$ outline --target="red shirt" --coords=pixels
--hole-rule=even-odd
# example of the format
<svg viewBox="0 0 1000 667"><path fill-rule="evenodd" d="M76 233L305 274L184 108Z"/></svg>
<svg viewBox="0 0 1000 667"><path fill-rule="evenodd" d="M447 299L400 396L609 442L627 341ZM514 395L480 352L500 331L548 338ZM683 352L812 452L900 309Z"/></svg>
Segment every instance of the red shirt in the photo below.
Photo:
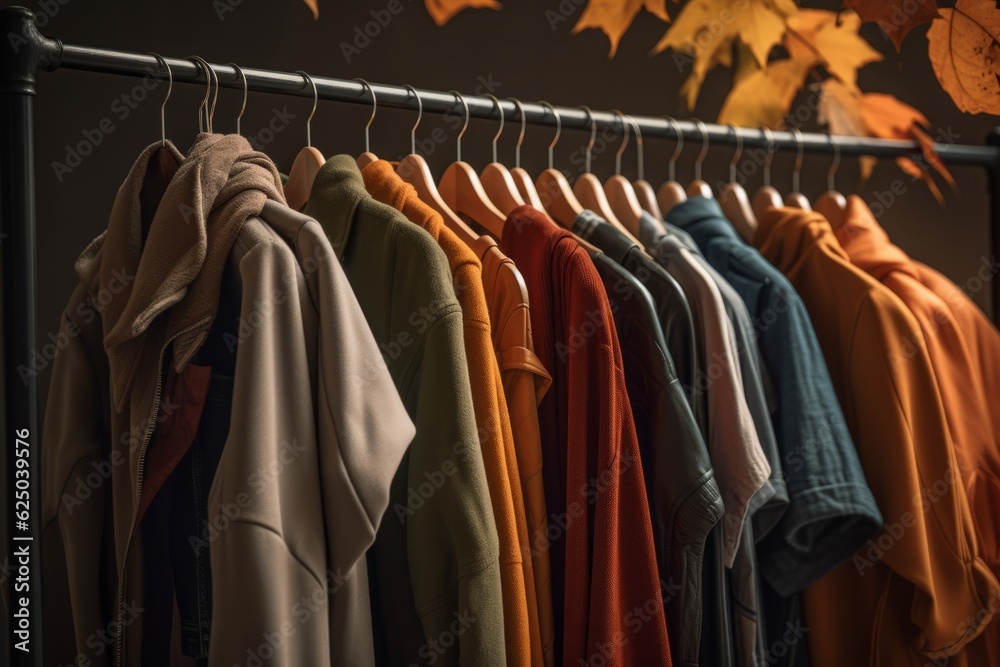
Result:
<svg viewBox="0 0 1000 667"><path fill-rule="evenodd" d="M612 312L601 280L589 257L571 233L556 226L547 216L528 206L518 207L508 215L499 247L515 262L528 287L536 354L553 376L553 385L539 406L546 502L549 513L549 532L555 626L563 629L562 665L598 664L611 666L671 664L651 525L634 422L627 395L620 350Z"/></svg>

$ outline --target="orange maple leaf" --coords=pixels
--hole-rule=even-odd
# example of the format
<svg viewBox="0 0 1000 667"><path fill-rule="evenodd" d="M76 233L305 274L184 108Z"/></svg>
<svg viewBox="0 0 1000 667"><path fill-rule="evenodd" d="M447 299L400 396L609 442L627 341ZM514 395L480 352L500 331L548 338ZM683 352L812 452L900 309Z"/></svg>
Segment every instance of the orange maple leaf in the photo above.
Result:
<svg viewBox="0 0 1000 667"><path fill-rule="evenodd" d="M864 22L875 22L892 41L898 52L905 37L915 26L931 21L939 16L936 0L844 0L843 7L855 10Z"/></svg>
<svg viewBox="0 0 1000 667"><path fill-rule="evenodd" d="M785 46L791 56L804 59L813 58L822 63L830 74L848 86L856 89L857 71L866 64L882 60L882 55L874 49L858 33L862 20L854 12L846 11L839 14L825 10L805 9L787 19L788 30L785 39Z"/></svg>
<svg viewBox="0 0 1000 667"><path fill-rule="evenodd" d="M443 26L458 13L463 10L469 8L478 8L501 9L500 3L495 0L425 0L426 7L430 15L438 26Z"/></svg>
<svg viewBox="0 0 1000 667"><path fill-rule="evenodd" d="M941 18L934 20L928 32L928 51L932 66L939 81L962 112L1000 114L1000 10L992 0L958 0L954 9L940 9Z"/></svg>
<svg viewBox="0 0 1000 667"><path fill-rule="evenodd" d="M590 0L580 18L572 30L573 35L587 28L599 28L608 36L610 43L610 49L609 58L614 56L622 37L642 8L644 8L658 18L666 22L670 21L666 8L666 0Z"/></svg>
<svg viewBox="0 0 1000 667"><path fill-rule="evenodd" d="M762 127L779 128L784 126L784 120L795 97L804 85L807 76L814 66L814 61L792 58L770 63L767 68L758 70L747 75L733 87L726 99L718 117L718 123L749 127Z"/></svg>
<svg viewBox="0 0 1000 667"><path fill-rule="evenodd" d="M318 19L319 11L318 0L304 0L304 1L308 8L313 12L314 20Z"/></svg>

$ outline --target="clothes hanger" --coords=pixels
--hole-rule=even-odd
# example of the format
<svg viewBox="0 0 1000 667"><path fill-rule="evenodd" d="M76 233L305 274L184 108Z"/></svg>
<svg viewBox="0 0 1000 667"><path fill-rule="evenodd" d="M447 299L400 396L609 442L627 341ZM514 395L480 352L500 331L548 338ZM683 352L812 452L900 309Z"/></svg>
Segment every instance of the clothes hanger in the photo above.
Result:
<svg viewBox="0 0 1000 667"><path fill-rule="evenodd" d="M172 92L173 81L171 69L165 59L157 53L149 53L166 69L168 81L168 89L161 106L160 114L161 120L161 143L149 160L149 176L145 178L140 190L139 198L140 202L142 238L144 242L157 207L162 200L168 184L180 167L180 162L177 157L175 151L168 149L166 140L165 109ZM199 120L201 115L199 107Z"/></svg>
<svg viewBox="0 0 1000 667"><path fill-rule="evenodd" d="M212 122L214 115L214 110L217 99L218 81L217 76L214 70L207 61L199 56L189 56L187 59L195 63L199 68L205 72L206 80L207 84L205 96L202 100L198 108L199 120L199 134L204 132L213 133ZM212 97L212 82L216 83L216 95L210 106L209 102Z"/></svg>
<svg viewBox="0 0 1000 667"><path fill-rule="evenodd" d="M633 126L637 139L637 180L633 183L634 191L641 208L652 215L656 220L662 220L662 214L653 189L651 185L644 177L644 147L642 135L638 122L628 117Z"/></svg>
<svg viewBox="0 0 1000 667"><path fill-rule="evenodd" d="M786 196L784 201L786 206L797 208L808 211L812 209L808 198L800 192L800 174L804 156L804 148L801 136L801 132L796 128L792 128L791 131L796 140L797 151L796 160L792 176L792 191Z"/></svg>
<svg viewBox="0 0 1000 667"><path fill-rule="evenodd" d="M695 121L702 135L703 141L702 149L695 163L695 179L689 185L687 189L687 193L689 197L700 196L711 200L714 196L711 187L706 181L702 180L702 164L707 154L709 147L709 138L706 125L701 121L696 119Z"/></svg>
<svg viewBox="0 0 1000 667"><path fill-rule="evenodd" d="M243 98L241 108L236 120L236 134L241 136L241 119L244 114L248 98L248 85L247 80L243 71L236 63L228 63L234 70L243 83Z"/></svg>
<svg viewBox="0 0 1000 667"><path fill-rule="evenodd" d="M489 198L501 212L508 215L515 208L525 204L525 200L521 195L509 170L497 160L497 142L503 131L505 120L503 107L495 96L489 94L485 95L494 101L500 115L500 126L492 141L492 162L483 169L480 177L484 190Z"/></svg>
<svg viewBox="0 0 1000 667"><path fill-rule="evenodd" d="M756 192L752 201L752 207L758 221L768 209L782 207L783 203L780 194L771 184L771 167L775 153L774 148L773 134L768 127L761 128L767 140L767 154L765 158L762 187Z"/></svg>
<svg viewBox="0 0 1000 667"><path fill-rule="evenodd" d="M403 86L416 98L418 110L418 116L414 125L411 129L411 153L403 158L396 167L397 174L407 183L413 186L420 200L438 212L442 217L445 224L457 234L467 244L472 244L479 236L460 218L451 209L443 200L436 185L426 160L416 152L415 133L422 119L422 100L414 87L407 84Z"/></svg>
<svg viewBox="0 0 1000 667"><path fill-rule="evenodd" d="M605 182L604 189L611 209L633 238L637 238L639 234L639 221L643 210L639 203L635 190L631 182L621 175L621 159L629 140L629 133L628 126L632 120L619 110L612 110L620 118L624 132L623 142L616 153L616 161L615 174ZM637 139L637 156L641 156L641 134ZM639 130L637 124L634 129Z"/></svg>
<svg viewBox="0 0 1000 667"><path fill-rule="evenodd" d="M442 200L457 214L466 216L499 239L501 237L506 217L492 202L487 195L476 171L466 162L462 161L461 148L461 141L470 124L470 115L468 105L463 95L457 91L450 91L464 108L464 124L457 138L457 160L446 169L438 185Z"/></svg>
<svg viewBox="0 0 1000 667"><path fill-rule="evenodd" d="M828 135L834 153L834 157L827 175L827 191L821 194L815 202L814 209L828 219L834 230L839 229L846 221L847 200L843 194L836 190L835 183L835 176L839 166L841 158L839 144L834 141L833 137Z"/></svg>
<svg viewBox="0 0 1000 667"><path fill-rule="evenodd" d="M684 189L676 180L676 162L683 148L684 142L683 134L675 120L669 116L664 116L674 133L676 140L675 149L668 162L668 181L662 184L657 193L657 202L664 217L668 215L673 207L687 199L687 195Z"/></svg>
<svg viewBox="0 0 1000 667"><path fill-rule="evenodd" d="M537 191L528 172L520 166L520 152L526 129L526 119L523 106L517 98L509 98L518 110L521 122L520 133L515 148L515 168L509 171L519 193L526 202L539 211L545 210Z"/></svg>
<svg viewBox="0 0 1000 667"><path fill-rule="evenodd" d="M557 131L548 148L548 168L540 174L535 184L546 212L559 224L565 228L570 229L577 216L583 211L583 207L571 188L565 176L560 171L553 169L553 150L561 134L561 118L553 105L542 100L539 104L550 109L556 120Z"/></svg>
<svg viewBox="0 0 1000 667"><path fill-rule="evenodd" d="M378 160L377 156L370 151L370 126L372 125L377 109L377 100L374 91L370 85L366 80L359 78L353 79L363 85L363 91L366 90L372 95L372 112L365 126L365 150L357 159L358 169L362 169L369 164Z"/></svg>
<svg viewBox="0 0 1000 667"><path fill-rule="evenodd" d="M749 198L743 186L736 182L736 172L738 163L743 151L743 137L734 125L728 124L733 132L736 142L736 150L730 163L729 170L729 182L723 185L719 194L719 200L723 211L741 237L749 242L754 236L759 223L752 209Z"/></svg>
<svg viewBox="0 0 1000 667"><path fill-rule="evenodd" d="M580 107L586 114L591 126L591 135L585 150L585 172L579 176L573 186L573 192L583 207L595 212L618 229L628 234L628 229L618 218L613 211L600 181L591 171L592 149L596 139L597 127L589 107L585 105ZM627 126L623 117L621 121L624 129L626 143L628 134Z"/></svg>
<svg viewBox="0 0 1000 667"><path fill-rule="evenodd" d="M313 89L314 104L306 123L307 137L307 146L300 150L293 163L284 187L284 192L288 206L294 210L301 210L308 200L316 175L325 163L325 158L317 149L312 146L311 137L311 121L318 105L318 92L314 81L306 72L299 70L295 72L301 75L307 85L311 85Z"/></svg>

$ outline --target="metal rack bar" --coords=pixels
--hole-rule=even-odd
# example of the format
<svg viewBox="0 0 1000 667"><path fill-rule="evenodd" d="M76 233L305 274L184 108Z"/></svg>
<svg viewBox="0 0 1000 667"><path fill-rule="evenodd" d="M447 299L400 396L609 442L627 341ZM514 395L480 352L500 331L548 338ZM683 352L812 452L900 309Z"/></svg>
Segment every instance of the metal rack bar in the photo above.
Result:
<svg viewBox="0 0 1000 667"><path fill-rule="evenodd" d="M128 76L166 78L166 73L153 56L139 53L64 44L51 42L48 69L68 68ZM842 155L888 157L921 154L917 142L809 133L801 133L801 143L805 152L832 153L834 144L838 146ZM253 91L312 97L312 88L299 74L241 66L249 89ZM985 166L1000 165L1000 147L953 144L935 144L936 149L946 163ZM320 99L370 105L371 96L358 81L312 75ZM672 125L665 118L652 116L630 116L639 126L644 137L674 138L678 130L686 141L701 141L704 135L695 122L681 120ZM372 83L380 107L417 109L413 94L402 86ZM451 93L428 90L417 90L424 111L443 114L465 112ZM205 83L204 72L189 59L166 58L175 81ZM589 131L591 127L586 113L579 107L555 106L563 127ZM499 112L491 99L484 96L466 96L471 117L499 120ZM523 102L526 122L554 126L557 121L551 110L537 103ZM243 83L235 69L225 64L210 64L222 87L242 89ZM709 144L736 144L734 129L725 125L705 124ZM768 148L767 136L760 129L736 128L746 147ZM779 151L796 150L799 144L792 132L774 131L772 148ZM594 110L592 116L599 128L621 129L621 120L614 112ZM518 110L512 101L501 100L506 119L518 119Z"/></svg>

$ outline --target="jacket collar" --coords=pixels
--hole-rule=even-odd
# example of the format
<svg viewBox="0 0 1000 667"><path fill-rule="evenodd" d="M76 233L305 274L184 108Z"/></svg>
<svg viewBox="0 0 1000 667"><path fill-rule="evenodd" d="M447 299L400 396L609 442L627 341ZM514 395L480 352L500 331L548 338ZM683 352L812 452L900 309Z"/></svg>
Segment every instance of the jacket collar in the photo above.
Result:
<svg viewBox="0 0 1000 667"><path fill-rule="evenodd" d="M241 136L200 134L185 160L172 144L153 144L142 152L118 192L106 231L88 246L75 264L78 276L101 311L104 341L110 365L112 397L117 410L122 410L131 389L147 330L156 321L163 323L162 342L173 339L173 366L180 372L206 338L217 309L221 279L230 250L246 218L259 212L266 198L284 201L276 168L265 155L254 151ZM167 183L157 183L165 160L181 163ZM150 189L166 187L158 201L148 195ZM144 219L152 219L144 233Z"/></svg>
<svg viewBox="0 0 1000 667"><path fill-rule="evenodd" d="M338 258L342 260L349 239L356 211L361 202L371 198L364 186L363 178L354 158L347 154L330 157L317 174L304 213L320 223L328 237Z"/></svg>
<svg viewBox="0 0 1000 667"><path fill-rule="evenodd" d="M676 205L667 217L668 222L691 235L696 235L702 238L713 238L719 236L741 241L731 223L729 223L717 200L696 196L688 199Z"/></svg>
<svg viewBox="0 0 1000 667"><path fill-rule="evenodd" d="M574 232L582 238L590 241L599 248L605 254L619 264L623 263L628 254L639 247L634 241L595 212L585 209L576 218L572 226Z"/></svg>
<svg viewBox="0 0 1000 667"><path fill-rule="evenodd" d="M884 229L880 226L867 204L859 196L851 195L848 200L845 222L836 232L837 238L853 264L879 280L893 272L905 272L919 281L920 275L914 270L911 258L898 247L893 244Z"/></svg>
<svg viewBox="0 0 1000 667"><path fill-rule="evenodd" d="M663 227L663 222L658 220L646 211L642 211L639 220L639 232L638 239L643 246L648 249L654 246L659 239L664 234Z"/></svg>
<svg viewBox="0 0 1000 667"><path fill-rule="evenodd" d="M801 259L811 250L819 250L829 255L838 256L846 262L851 262L837 240L829 222L820 213L789 207L777 207L767 210L758 220L758 227L754 235L753 244L774 266L782 266Z"/></svg>

